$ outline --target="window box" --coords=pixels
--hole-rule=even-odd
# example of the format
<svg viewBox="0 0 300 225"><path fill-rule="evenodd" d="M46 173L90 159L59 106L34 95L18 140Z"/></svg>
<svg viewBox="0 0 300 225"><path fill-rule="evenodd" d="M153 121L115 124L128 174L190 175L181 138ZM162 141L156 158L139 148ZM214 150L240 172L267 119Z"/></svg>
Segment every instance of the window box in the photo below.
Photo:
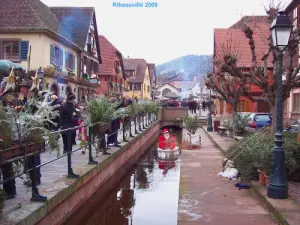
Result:
<svg viewBox="0 0 300 225"><path fill-rule="evenodd" d="M28 56L29 47L29 43L28 41L16 40L12 40L2 39L4 40L0 40L0 59L5 59L14 62L26 61Z"/></svg>

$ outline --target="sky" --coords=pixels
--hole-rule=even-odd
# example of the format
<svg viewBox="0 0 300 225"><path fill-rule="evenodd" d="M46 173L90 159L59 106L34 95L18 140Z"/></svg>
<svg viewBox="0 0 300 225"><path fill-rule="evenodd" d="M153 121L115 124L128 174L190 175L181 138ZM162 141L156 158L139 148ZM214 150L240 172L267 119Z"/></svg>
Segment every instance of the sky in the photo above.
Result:
<svg viewBox="0 0 300 225"><path fill-rule="evenodd" d="M242 16L249 15L265 15L264 7L271 0L118 0L42 0L47 6L80 6L95 7L98 28L98 32L103 35L122 53L124 57L137 58L143 58L149 63L156 63L157 65L182 56L190 54L213 54L213 28L227 28L239 20ZM157 7L148 8L144 7L128 8L113 7L113 2L118 3L134 3L138 2L142 3L149 2L157 3Z"/></svg>

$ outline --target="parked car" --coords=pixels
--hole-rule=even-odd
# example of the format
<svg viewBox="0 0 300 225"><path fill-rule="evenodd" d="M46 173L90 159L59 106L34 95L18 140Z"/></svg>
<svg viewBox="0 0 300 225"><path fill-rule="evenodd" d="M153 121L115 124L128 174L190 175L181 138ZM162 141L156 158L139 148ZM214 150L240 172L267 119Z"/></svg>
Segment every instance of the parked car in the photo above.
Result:
<svg viewBox="0 0 300 225"><path fill-rule="evenodd" d="M265 126L270 126L272 123L272 115L269 113L251 113L249 117L248 127L258 129L263 128Z"/></svg>
<svg viewBox="0 0 300 225"><path fill-rule="evenodd" d="M300 120L300 119L296 121L284 130L284 132L297 133L299 132Z"/></svg>

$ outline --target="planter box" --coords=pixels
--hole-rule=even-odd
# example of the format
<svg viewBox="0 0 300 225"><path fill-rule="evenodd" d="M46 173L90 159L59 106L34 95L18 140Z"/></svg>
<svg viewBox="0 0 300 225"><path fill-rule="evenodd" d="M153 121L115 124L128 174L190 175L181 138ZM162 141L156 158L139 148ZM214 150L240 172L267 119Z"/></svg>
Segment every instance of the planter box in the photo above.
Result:
<svg viewBox="0 0 300 225"><path fill-rule="evenodd" d="M108 124L99 125L95 125L93 128L93 132L96 133L101 133L106 132L106 131L111 129L111 123L106 123Z"/></svg>
<svg viewBox="0 0 300 225"><path fill-rule="evenodd" d="M27 154L33 153L36 154L40 153L42 145L40 144L42 143L33 143L35 144L27 143L22 145L13 145L11 148L3 150L0 150L0 162L7 161L5 160L10 160L17 157L24 156Z"/></svg>

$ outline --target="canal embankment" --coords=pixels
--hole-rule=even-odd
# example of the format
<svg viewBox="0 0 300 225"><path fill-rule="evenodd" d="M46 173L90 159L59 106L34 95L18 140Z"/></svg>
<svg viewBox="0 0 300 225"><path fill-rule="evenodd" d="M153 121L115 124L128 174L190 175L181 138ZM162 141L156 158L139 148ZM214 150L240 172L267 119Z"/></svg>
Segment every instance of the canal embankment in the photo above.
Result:
<svg viewBox="0 0 300 225"><path fill-rule="evenodd" d="M120 148L113 148L109 151L113 154L109 156L103 156L98 159L98 164L94 165L88 164L86 160L87 156L73 157L73 170L81 176L77 179L70 179L65 176L67 166L66 162L58 164L54 167L50 164L44 167L42 173L42 184L40 188L40 193L48 197L47 202L43 203L24 201L16 207L5 214L1 224L20 224L24 225L41 224L49 225L60 224L69 216L71 215L86 201L109 179L118 173L133 165L136 161L159 136L160 123L159 119L148 128L129 140L129 142L125 144ZM61 177L54 180L52 177Z"/></svg>

